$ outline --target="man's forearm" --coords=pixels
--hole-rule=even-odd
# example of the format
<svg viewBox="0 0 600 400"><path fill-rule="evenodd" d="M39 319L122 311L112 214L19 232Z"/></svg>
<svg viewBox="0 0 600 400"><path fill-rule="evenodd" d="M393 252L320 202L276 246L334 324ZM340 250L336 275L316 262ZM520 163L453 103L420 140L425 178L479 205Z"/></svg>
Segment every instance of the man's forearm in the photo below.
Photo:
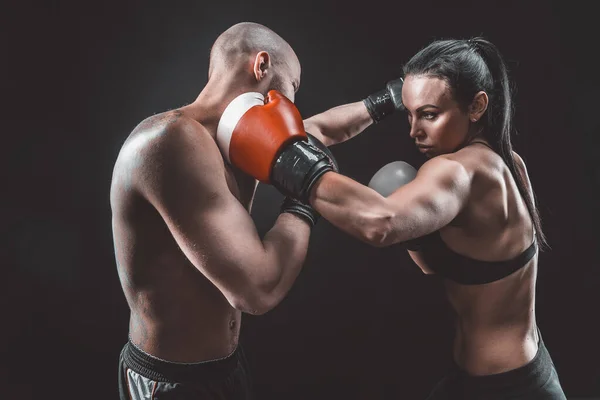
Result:
<svg viewBox="0 0 600 400"><path fill-rule="evenodd" d="M289 213L281 213L277 219L273 227L268 231L263 240L263 245L268 255L269 264L274 267L272 278L264 286L262 291L267 298L266 301L268 309L272 308L278 304L285 296L292 286L301 270L306 258L311 228L307 223L300 218Z"/></svg>
<svg viewBox="0 0 600 400"><path fill-rule="evenodd" d="M306 119L304 123L306 131L313 134L321 133L323 137L323 143L328 146L346 141L357 135L373 123L371 117L362 101L360 101L335 107Z"/></svg>

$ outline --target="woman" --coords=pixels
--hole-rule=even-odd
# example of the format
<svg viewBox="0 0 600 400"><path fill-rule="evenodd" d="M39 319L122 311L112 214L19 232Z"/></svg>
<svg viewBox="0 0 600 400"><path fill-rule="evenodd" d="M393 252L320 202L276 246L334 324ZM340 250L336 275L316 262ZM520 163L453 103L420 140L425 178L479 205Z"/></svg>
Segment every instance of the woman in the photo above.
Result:
<svg viewBox="0 0 600 400"><path fill-rule="evenodd" d="M335 172L326 172L310 189L310 203L322 216L341 229L375 246L386 246L403 242L408 243L411 257L425 273L436 273L443 277L448 297L456 313L454 352L455 369L435 387L428 399L565 399L556 371L536 325L535 312L535 290L539 248L546 245L533 192L523 160L512 150L513 107L507 70L501 54L493 44L481 38L466 40L450 40L436 41L420 51L405 65L401 99L411 127L410 134L420 151L430 158L420 169L414 179L385 197L373 190ZM381 107L375 101L366 107ZM397 100L393 93L386 98Z"/></svg>

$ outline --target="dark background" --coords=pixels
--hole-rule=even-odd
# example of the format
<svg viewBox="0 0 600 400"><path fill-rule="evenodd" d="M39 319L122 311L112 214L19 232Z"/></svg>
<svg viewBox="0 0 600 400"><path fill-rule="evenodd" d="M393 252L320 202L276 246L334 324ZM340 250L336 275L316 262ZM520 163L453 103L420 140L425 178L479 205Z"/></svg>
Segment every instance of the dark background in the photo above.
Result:
<svg viewBox="0 0 600 400"><path fill-rule="evenodd" d="M317 2L149 1L98 1L3 2L0 18L0 74L2 110L0 240L1 283L0 356L0 398L116 399L117 356L127 337L128 309L117 278L110 224L109 187L113 164L123 140L144 117L191 102L206 83L209 48L220 32L241 20L263 23L283 36L295 48L303 67L302 84L295 103L306 117L340 104L359 100L399 75L402 63L433 39L482 35L495 43L506 57L516 88L517 149L527 163L552 249L540 255L536 317L569 398L600 396L600 330L597 320L600 297L600 258L597 233L600 169L595 162L600 130L596 53L600 36L595 14L580 1L364 1L354 5L326 0ZM244 316L242 336L260 399L423 399L449 364L452 335L451 317L439 280L421 275L400 248L372 249L322 221L314 230L306 266L285 301L264 316ZM332 148L344 173L365 184L384 163L403 159L417 166L422 162L409 138L405 116L395 115L356 138ZM281 197L273 188L260 185L252 214L262 235L276 218Z"/></svg>

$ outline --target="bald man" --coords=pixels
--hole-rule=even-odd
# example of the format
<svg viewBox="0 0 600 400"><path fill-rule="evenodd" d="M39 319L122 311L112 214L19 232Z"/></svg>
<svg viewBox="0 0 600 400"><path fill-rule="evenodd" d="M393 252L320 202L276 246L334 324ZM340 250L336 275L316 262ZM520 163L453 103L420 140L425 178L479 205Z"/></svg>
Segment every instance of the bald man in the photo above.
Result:
<svg viewBox="0 0 600 400"><path fill-rule="evenodd" d="M130 309L129 338L122 351L119 362L119 390L121 399L172 398L181 399L250 399L250 382L242 351L238 343L242 313L263 314L277 305L289 291L300 271L306 256L310 231L319 216L309 206L288 198L282 204L279 216L264 238L260 238L249 214L258 180L233 166L220 148L217 139L218 128L229 125L223 113L235 114L250 92L253 100L270 97L273 89L287 98L271 102L270 109L258 107L267 119L289 121L280 126L270 127L286 135L306 128L328 146L343 141L357 134L372 122L361 101L341 106L304 121L289 108L300 85L301 64L291 46L272 30L256 23L239 23L224 31L213 44L210 55L208 81L194 102L183 107L152 116L142 121L125 141L115 163L110 194L115 254L120 281Z"/></svg>

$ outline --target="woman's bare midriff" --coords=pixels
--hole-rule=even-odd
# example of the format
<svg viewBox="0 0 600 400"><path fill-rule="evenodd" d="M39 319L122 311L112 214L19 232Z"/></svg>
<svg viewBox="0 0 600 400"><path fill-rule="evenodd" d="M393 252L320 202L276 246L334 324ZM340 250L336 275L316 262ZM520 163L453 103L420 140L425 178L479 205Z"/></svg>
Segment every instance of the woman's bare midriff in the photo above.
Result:
<svg viewBox="0 0 600 400"><path fill-rule="evenodd" d="M500 280L482 285L464 285L446 280L445 285L449 300L455 312L454 360L461 368L472 375L487 375L505 372L523 366L533 359L538 349L538 334L535 319L534 305L535 295L535 280L537 264L537 256L525 266L511 275Z"/></svg>

